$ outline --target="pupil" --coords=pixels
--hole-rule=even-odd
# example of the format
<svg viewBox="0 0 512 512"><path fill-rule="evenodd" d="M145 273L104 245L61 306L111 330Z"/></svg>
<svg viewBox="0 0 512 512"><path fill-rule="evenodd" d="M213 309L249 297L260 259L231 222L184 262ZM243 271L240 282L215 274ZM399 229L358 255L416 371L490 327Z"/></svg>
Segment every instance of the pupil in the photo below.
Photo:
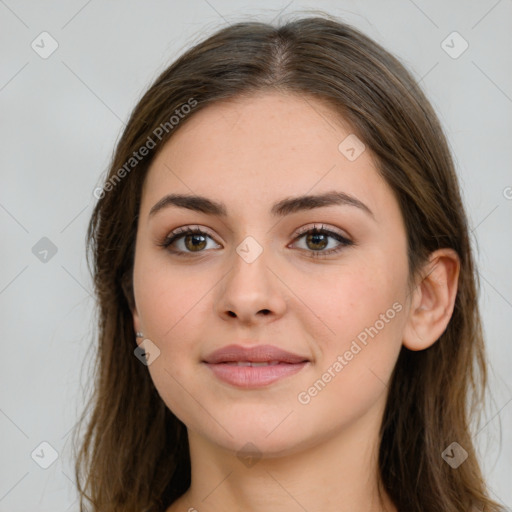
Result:
<svg viewBox="0 0 512 512"><path fill-rule="evenodd" d="M189 250L200 249L202 249L205 243L204 238L206 238L202 235L197 234L195 235L189 235L186 237L186 245ZM189 245L187 242L190 242L190 240L195 240Z"/></svg>
<svg viewBox="0 0 512 512"><path fill-rule="evenodd" d="M309 235L308 235L307 239L308 243L312 241L313 244L320 244L320 246L315 249L320 249L325 248L327 244L326 239L325 240L326 236L325 234L318 233L314 233ZM323 240L319 241L319 239L320 238Z"/></svg>

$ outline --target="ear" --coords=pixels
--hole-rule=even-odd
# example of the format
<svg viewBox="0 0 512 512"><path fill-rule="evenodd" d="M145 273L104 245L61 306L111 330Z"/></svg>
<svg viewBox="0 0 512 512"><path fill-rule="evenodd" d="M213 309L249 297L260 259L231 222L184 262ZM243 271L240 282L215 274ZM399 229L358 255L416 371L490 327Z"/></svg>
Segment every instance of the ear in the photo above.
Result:
<svg viewBox="0 0 512 512"><path fill-rule="evenodd" d="M407 321L403 335L403 345L410 350L417 351L426 349L435 343L444 332L452 316L458 287L458 280L460 268L460 260L456 251L449 249L439 249L431 254L428 262L420 272L420 276L413 291Z"/></svg>
<svg viewBox="0 0 512 512"><path fill-rule="evenodd" d="M134 295L132 276L128 273L122 276L121 285L123 292L128 304L130 310L132 314L133 320L134 329L135 333L143 331L138 311L136 305Z"/></svg>
<svg viewBox="0 0 512 512"><path fill-rule="evenodd" d="M136 307L135 307L130 311L132 311L133 323L135 333L143 331L143 330L138 312Z"/></svg>

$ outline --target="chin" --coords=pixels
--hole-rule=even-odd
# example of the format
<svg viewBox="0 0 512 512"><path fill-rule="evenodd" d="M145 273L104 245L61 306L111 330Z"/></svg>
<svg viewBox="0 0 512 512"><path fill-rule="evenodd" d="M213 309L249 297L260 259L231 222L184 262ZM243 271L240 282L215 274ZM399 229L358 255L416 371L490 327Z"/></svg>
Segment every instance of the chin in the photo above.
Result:
<svg viewBox="0 0 512 512"><path fill-rule="evenodd" d="M315 444L315 434L305 425L301 426L301 422L297 421L299 416L292 421L293 411L287 419L288 411L277 418L271 417L263 418L254 413L252 414L237 414L232 419L226 416L227 420L224 425L228 432L214 422L214 427L210 421L207 425L201 424L201 428L193 429L209 441L240 456L253 455L257 457L276 458L291 455Z"/></svg>

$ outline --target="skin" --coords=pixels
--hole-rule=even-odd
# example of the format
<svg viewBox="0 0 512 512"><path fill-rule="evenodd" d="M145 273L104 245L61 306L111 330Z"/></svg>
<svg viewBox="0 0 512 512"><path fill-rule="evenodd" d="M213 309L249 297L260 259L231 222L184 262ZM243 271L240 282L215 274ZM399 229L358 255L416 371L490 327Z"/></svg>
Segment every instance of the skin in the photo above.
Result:
<svg viewBox="0 0 512 512"><path fill-rule="evenodd" d="M456 295L459 264L456 254L448 248L434 252L411 290L407 283L406 231L397 201L377 170L374 158L368 148L352 162L337 147L353 131L316 98L269 92L212 105L192 115L167 143L151 165L144 185L137 235L134 274L135 307L133 311L134 328L157 346L161 353L147 368L163 401L188 428L192 468L192 487L166 511L290 511L317 510L343 512L396 511L385 493L379 501L377 464L378 436L387 396L387 385L402 345L420 351L434 344L449 323ZM201 360L212 351L232 343L251 345L267 343L307 357L311 362L298 373L261 389L241 390L218 380ZM333 190L352 194L373 212L373 216L350 205L334 205L296 212L277 219L270 214L271 205L285 198ZM403 307L378 332L306 405L298 400L299 393L306 391L349 349L354 339L397 303ZM225 204L228 215L224 218L170 205L150 217L150 208L168 193L198 194ZM297 234L299 228L323 225L355 243L323 258L310 257L318 246ZM188 253L181 257L158 245L173 229L199 226L209 234L199 253L183 237L172 246ZM264 251L250 264L235 251L247 236L253 237ZM250 442L259 453L253 464L244 463L244 446ZM341 245L329 237L327 250Z"/></svg>

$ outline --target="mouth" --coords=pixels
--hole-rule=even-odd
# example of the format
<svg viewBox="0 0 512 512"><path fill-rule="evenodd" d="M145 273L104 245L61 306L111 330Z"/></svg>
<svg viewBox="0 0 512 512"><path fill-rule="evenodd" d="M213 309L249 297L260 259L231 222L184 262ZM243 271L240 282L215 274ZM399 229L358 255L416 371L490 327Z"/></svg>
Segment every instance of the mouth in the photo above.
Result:
<svg viewBox="0 0 512 512"><path fill-rule="evenodd" d="M251 347L247 347L239 345L228 345L217 350L209 354L203 361L210 364L229 363L233 363L248 366L246 365L258 363L273 364L287 363L291 364L307 362L308 358L271 345L258 345Z"/></svg>
<svg viewBox="0 0 512 512"><path fill-rule="evenodd" d="M270 366L274 366L279 364L283 364L283 362L281 361L265 361L261 362L251 361L232 361L228 362L218 363L219 364L224 364L232 366L248 366L255 367Z"/></svg>
<svg viewBox="0 0 512 512"><path fill-rule="evenodd" d="M309 359L303 356L291 353L270 345L262 345L248 348L237 345L232 345L222 348L210 354L203 361L218 379L233 386L246 389L267 386L284 378L289 377L297 373L310 363Z"/></svg>
<svg viewBox="0 0 512 512"><path fill-rule="evenodd" d="M302 370L309 362L294 363L272 362L259 362L242 361L238 362L216 363L205 363L216 377L222 381L233 386L246 389L264 387L296 374Z"/></svg>

